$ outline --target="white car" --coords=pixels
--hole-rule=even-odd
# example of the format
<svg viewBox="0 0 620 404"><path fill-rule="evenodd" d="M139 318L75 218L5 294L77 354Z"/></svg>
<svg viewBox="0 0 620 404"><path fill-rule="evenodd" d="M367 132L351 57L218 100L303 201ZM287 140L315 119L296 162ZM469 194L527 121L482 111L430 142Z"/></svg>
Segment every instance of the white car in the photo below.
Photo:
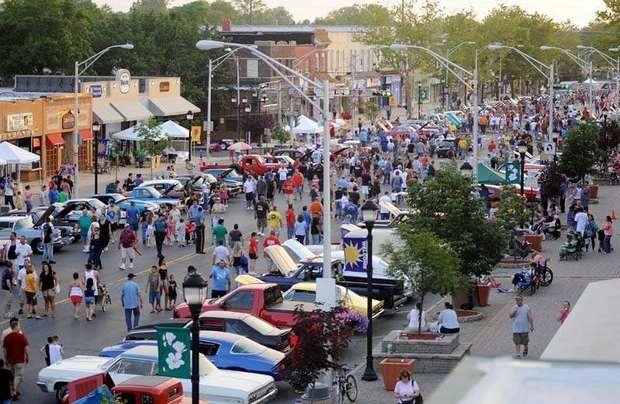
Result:
<svg viewBox="0 0 620 404"><path fill-rule="evenodd" d="M56 392L56 397L63 397L68 383L77 379L107 371L116 385L135 376L153 376L158 374L158 346L141 346L131 349L112 359L95 356L84 356L80 355L65 359L43 369L39 372L37 384L43 392ZM200 354L200 398L206 400L211 404L259 404L269 402L276 396L278 391L273 378L269 376L236 371L218 370L205 356ZM183 389L186 395L192 395L191 379L180 379L183 385Z"/></svg>

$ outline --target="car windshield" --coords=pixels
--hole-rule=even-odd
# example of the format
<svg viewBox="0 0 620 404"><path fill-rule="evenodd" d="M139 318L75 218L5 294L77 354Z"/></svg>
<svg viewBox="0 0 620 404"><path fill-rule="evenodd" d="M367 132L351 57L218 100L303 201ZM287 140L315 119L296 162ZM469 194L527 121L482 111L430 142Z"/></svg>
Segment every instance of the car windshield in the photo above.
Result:
<svg viewBox="0 0 620 404"><path fill-rule="evenodd" d="M231 169L227 174L227 176L236 177L241 177L242 175L238 173L235 169Z"/></svg>
<svg viewBox="0 0 620 404"><path fill-rule="evenodd" d="M100 209L106 206L104 203L97 199L92 199L94 200L90 200L90 204L96 209Z"/></svg>
<svg viewBox="0 0 620 404"><path fill-rule="evenodd" d="M24 217L16 222L14 230L16 231L22 229L26 229L31 228L33 227L33 223L31 218L29 217Z"/></svg>
<svg viewBox="0 0 620 404"><path fill-rule="evenodd" d="M248 316L243 320L246 324L258 332L262 334L268 334L275 328L269 323L259 318L252 316Z"/></svg>
<svg viewBox="0 0 620 404"><path fill-rule="evenodd" d="M239 354L259 354L264 351L264 347L261 345L253 341L246 338L242 338L237 342L235 343L231 350L232 353Z"/></svg>
<svg viewBox="0 0 620 404"><path fill-rule="evenodd" d="M161 193L156 189L153 187L144 187L144 189L148 189L150 192L152 197L156 199L162 197ZM136 188L134 189L138 190L141 188Z"/></svg>

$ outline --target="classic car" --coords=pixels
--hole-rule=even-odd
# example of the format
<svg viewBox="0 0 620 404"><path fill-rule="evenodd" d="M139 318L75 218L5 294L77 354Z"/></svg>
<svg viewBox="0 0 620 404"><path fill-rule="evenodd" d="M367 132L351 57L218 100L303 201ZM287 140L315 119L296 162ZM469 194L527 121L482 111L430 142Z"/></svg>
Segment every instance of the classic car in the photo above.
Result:
<svg viewBox="0 0 620 404"><path fill-rule="evenodd" d="M115 358L110 358L80 355L62 360L40 370L38 374L37 385L44 392L55 392L59 400L64 397L68 383L80 378L107 371L116 385L137 376L155 376L158 372L158 346L140 346L125 351ZM217 369L204 355L200 355L199 361L200 375L200 398L205 399L211 404L228 404L232 402L243 404L256 404L268 402L277 395L277 390L272 377L263 375L242 372ZM180 379L186 394L191 394L192 388L190 379Z"/></svg>
<svg viewBox="0 0 620 404"><path fill-rule="evenodd" d="M243 192L243 176L238 173L234 168L212 168L207 170L203 173L209 175L215 178L228 188L231 196L236 196Z"/></svg>
<svg viewBox="0 0 620 404"><path fill-rule="evenodd" d="M456 151L456 139L452 138L448 138L438 143L435 150L436 152L437 158L446 158L450 159L454 158Z"/></svg>
<svg viewBox="0 0 620 404"><path fill-rule="evenodd" d="M52 223L54 227L60 231L60 236L69 243L79 241L81 236L78 224L64 219L54 217L53 214L56 210L56 206L52 205L48 206L34 207L29 214L25 211L13 211L3 216L30 216L33 221L34 227L41 230L46 217L52 216Z"/></svg>
<svg viewBox="0 0 620 404"><path fill-rule="evenodd" d="M272 377L277 380L281 380L285 377L286 369L286 354L266 347L253 341L246 337L226 332L214 331L200 331L200 352L206 356L217 368L244 371L252 373L264 374ZM157 345L157 332L152 339L134 340L127 340L115 345L103 348L99 355L106 357L115 357L132 348L143 345Z"/></svg>
<svg viewBox="0 0 620 404"><path fill-rule="evenodd" d="M34 227L34 224L30 216L0 216L0 239L8 239L13 231L16 233L18 238L24 236L35 254L42 254L43 252L42 229ZM71 244L72 240L63 238L59 229L54 229L53 234L53 239L54 251L57 251L66 245Z"/></svg>
<svg viewBox="0 0 620 404"><path fill-rule="evenodd" d="M126 196L120 193L105 193L101 194L96 194L91 196L91 197L99 200L103 203L107 205L109 205L113 202L116 204L121 201L127 198Z"/></svg>
<svg viewBox="0 0 620 404"><path fill-rule="evenodd" d="M186 197L184 185L179 180L175 179L156 179L154 180L149 180L142 183L139 187L153 187L162 194L162 196L170 198L184 199Z"/></svg>
<svg viewBox="0 0 620 404"><path fill-rule="evenodd" d="M262 345L279 351L286 352L290 351L290 336L291 330L286 328L281 329L274 326L262 319L247 313L241 313L230 311L208 311L200 315L199 320L201 330L228 332L244 336ZM178 326L187 327L191 327L191 321L183 319L172 319L148 325L139 326L133 329L126 335L125 340L154 339L157 333L156 326L170 326L174 327Z"/></svg>
<svg viewBox="0 0 620 404"><path fill-rule="evenodd" d="M182 200L175 198L168 198L163 195L153 187L145 186L135 187L129 194L129 199L138 201L143 201L152 203L156 204L161 207L163 206L169 208L176 206L180 207L183 205Z"/></svg>
<svg viewBox="0 0 620 404"><path fill-rule="evenodd" d="M57 206L60 206L54 210L53 216L58 219L62 218L63 219L70 222L78 222L84 208L85 209L99 211L106 206L104 203L97 199L93 198L78 198L74 199L71 199Z"/></svg>

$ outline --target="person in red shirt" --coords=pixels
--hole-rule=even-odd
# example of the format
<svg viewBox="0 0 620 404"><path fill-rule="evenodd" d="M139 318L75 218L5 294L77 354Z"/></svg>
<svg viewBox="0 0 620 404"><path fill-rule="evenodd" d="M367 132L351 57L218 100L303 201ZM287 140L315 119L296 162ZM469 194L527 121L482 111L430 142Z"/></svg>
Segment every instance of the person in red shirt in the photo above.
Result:
<svg viewBox="0 0 620 404"><path fill-rule="evenodd" d="M316 198L310 203L309 208L309 212L310 210L311 215L317 215L321 217L323 216L323 207L320 201Z"/></svg>
<svg viewBox="0 0 620 404"><path fill-rule="evenodd" d="M264 239L263 243L263 247L265 248L274 245L280 245L281 243L279 239L276 234L276 230L271 230L269 236Z"/></svg>
<svg viewBox="0 0 620 404"><path fill-rule="evenodd" d="M292 181L295 189L295 193L298 194L300 200L302 199L303 191L303 186L304 178L302 173L297 169L296 169L293 175ZM297 199L297 197L294 198Z"/></svg>
<svg viewBox="0 0 620 404"><path fill-rule="evenodd" d="M23 334L20 329L19 320L13 318L10 322L10 327L11 331L4 337L3 344L4 355L7 368L12 371L14 378L14 395L13 400L18 400L20 395L19 388L23 379L24 367L29 361L29 343L27 338Z"/></svg>
<svg viewBox="0 0 620 404"><path fill-rule="evenodd" d="M252 231L249 241L248 255L250 260L250 272L255 272L256 267L256 263L258 256L258 245L257 233Z"/></svg>
<svg viewBox="0 0 620 404"><path fill-rule="evenodd" d="M284 182L283 185L283 189L287 202L287 203L291 204L294 197L294 193L295 189L292 178L288 177Z"/></svg>
<svg viewBox="0 0 620 404"><path fill-rule="evenodd" d="M287 226L287 233L288 239L290 239L294 237L294 229L297 216L293 208L293 205L289 203L288 208L285 214Z"/></svg>

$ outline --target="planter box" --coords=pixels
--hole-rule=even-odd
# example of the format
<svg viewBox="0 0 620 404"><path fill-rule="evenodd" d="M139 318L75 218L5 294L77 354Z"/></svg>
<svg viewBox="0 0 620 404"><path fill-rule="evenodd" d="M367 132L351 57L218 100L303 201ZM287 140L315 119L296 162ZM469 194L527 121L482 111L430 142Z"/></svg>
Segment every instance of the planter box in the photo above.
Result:
<svg viewBox="0 0 620 404"><path fill-rule="evenodd" d="M420 335L416 333L412 334L405 334L398 330L393 330L384 338L381 345L383 352L397 355L406 353L413 354L419 353L424 354L448 354L455 350L459 343L459 334L449 334L438 340L438 335L427 332Z"/></svg>
<svg viewBox="0 0 620 404"><path fill-rule="evenodd" d="M542 244L543 236L537 234L531 235L527 234L529 235L524 235L524 239L531 244L532 249L537 251L540 252L542 251Z"/></svg>
<svg viewBox="0 0 620 404"><path fill-rule="evenodd" d="M411 374L413 374L416 360L415 359L393 358L385 358L380 363L380 369L382 376L385 390L393 391L400 374L403 370L407 370Z"/></svg>
<svg viewBox="0 0 620 404"><path fill-rule="evenodd" d="M491 286L487 283L488 284L478 284L476 287L477 297L479 307L480 306L487 306L488 304L490 293Z"/></svg>
<svg viewBox="0 0 620 404"><path fill-rule="evenodd" d="M592 199L597 199L598 197L598 185L592 184L590 185L589 186L589 198Z"/></svg>

